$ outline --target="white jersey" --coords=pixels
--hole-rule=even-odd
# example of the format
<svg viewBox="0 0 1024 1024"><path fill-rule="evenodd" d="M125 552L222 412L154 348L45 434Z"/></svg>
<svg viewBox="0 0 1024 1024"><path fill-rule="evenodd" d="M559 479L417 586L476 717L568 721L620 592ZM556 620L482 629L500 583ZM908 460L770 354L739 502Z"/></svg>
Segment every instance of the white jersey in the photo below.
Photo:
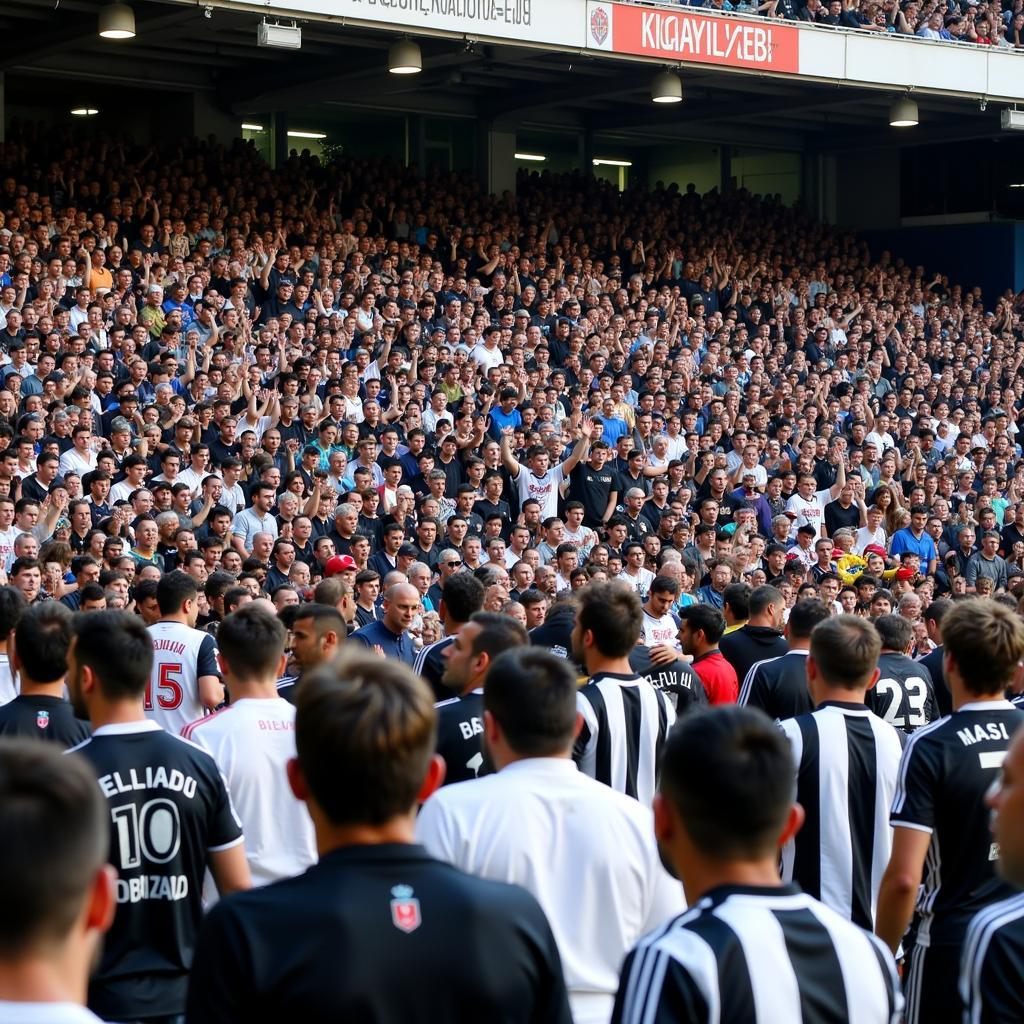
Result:
<svg viewBox="0 0 1024 1024"><path fill-rule="evenodd" d="M518 492L520 504L529 499L537 500L541 508L541 521L558 515L559 488L565 479L561 463L547 471L544 475L539 477L525 465L521 465L518 476L514 479Z"/></svg>
<svg viewBox="0 0 1024 1024"><path fill-rule="evenodd" d="M14 543L16 539L23 531L13 525L6 532L0 532L0 557L3 568L5 572L9 572L15 559L14 548Z"/></svg>
<svg viewBox="0 0 1024 1024"><path fill-rule="evenodd" d="M19 691L15 681L10 665L7 653L0 653L0 706L7 704L17 696Z"/></svg>
<svg viewBox="0 0 1024 1024"><path fill-rule="evenodd" d="M815 492L810 500L806 500L798 493L792 495L786 504L786 511L795 513L796 518L791 521L790 534L790 540L795 541L799 528L804 525L811 525L816 531L814 539L815 543L821 536L824 523L824 505L832 500L831 489L825 489Z"/></svg>
<svg viewBox="0 0 1024 1024"><path fill-rule="evenodd" d="M642 643L649 648L663 644L670 645L676 650L681 652L681 646L678 639L679 623L676 617L669 613L657 619L644 610L641 637Z"/></svg>
<svg viewBox="0 0 1024 1024"><path fill-rule="evenodd" d="M316 861L315 837L312 822L304 804L295 798L288 785L285 764L296 756L295 731L295 706L282 698L242 699L211 715L197 719L182 730L182 735L204 749L213 757L225 779L244 831L246 851L254 887L300 874Z"/></svg>
<svg viewBox="0 0 1024 1024"><path fill-rule="evenodd" d="M146 716L176 736L188 724L204 715L205 710L199 698L198 681L200 677L218 675L215 640L211 635L176 622L161 621L147 628L153 642L154 659L150 683L145 699Z"/></svg>

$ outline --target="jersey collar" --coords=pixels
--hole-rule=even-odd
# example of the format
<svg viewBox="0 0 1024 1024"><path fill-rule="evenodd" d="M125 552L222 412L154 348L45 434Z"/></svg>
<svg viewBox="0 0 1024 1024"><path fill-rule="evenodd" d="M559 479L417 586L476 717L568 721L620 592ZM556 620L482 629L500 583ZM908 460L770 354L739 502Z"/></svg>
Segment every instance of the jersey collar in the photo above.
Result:
<svg viewBox="0 0 1024 1024"><path fill-rule="evenodd" d="M978 701L970 702L961 706L956 712L973 711L1012 710L1018 710L1013 704L1006 700L1001 699L992 701Z"/></svg>
<svg viewBox="0 0 1024 1024"><path fill-rule="evenodd" d="M162 727L156 722L149 719L137 721L108 724L95 729L92 734L93 738L105 735L128 735L148 732L161 731Z"/></svg>

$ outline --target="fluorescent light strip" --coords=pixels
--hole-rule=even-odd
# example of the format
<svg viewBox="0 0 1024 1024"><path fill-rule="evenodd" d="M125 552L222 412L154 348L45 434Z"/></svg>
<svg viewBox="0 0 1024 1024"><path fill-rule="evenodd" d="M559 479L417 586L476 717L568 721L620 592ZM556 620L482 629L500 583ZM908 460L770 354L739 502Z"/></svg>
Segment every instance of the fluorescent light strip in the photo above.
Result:
<svg viewBox="0 0 1024 1024"><path fill-rule="evenodd" d="M303 131L294 131L290 130L287 133L287 137L320 140L327 138L327 133Z"/></svg>
<svg viewBox="0 0 1024 1024"><path fill-rule="evenodd" d="M1012 183L1008 185L1008 188L1015 189L1024 189L1024 183Z"/></svg>
<svg viewBox="0 0 1024 1024"><path fill-rule="evenodd" d="M546 156L538 154L517 152L513 155L516 160L531 162L542 162L546 161Z"/></svg>
<svg viewBox="0 0 1024 1024"><path fill-rule="evenodd" d="M78 107L71 109L70 113L74 116L84 117L97 115L99 111L97 108L85 107Z"/></svg>
<svg viewBox="0 0 1024 1024"><path fill-rule="evenodd" d="M632 161L626 160L609 159L603 158L596 158L592 161L594 166L603 166L622 167L627 168L633 166Z"/></svg>
<svg viewBox="0 0 1024 1024"><path fill-rule="evenodd" d="M252 131L261 132L264 130L264 126L259 124L251 123L242 123L240 127L244 130L248 130Z"/></svg>

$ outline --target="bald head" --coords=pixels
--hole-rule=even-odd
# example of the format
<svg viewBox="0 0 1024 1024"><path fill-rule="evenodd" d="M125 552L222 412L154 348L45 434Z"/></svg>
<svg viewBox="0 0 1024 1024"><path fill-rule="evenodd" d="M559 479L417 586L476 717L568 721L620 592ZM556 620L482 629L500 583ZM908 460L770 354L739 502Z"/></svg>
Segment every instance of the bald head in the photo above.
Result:
<svg viewBox="0 0 1024 1024"><path fill-rule="evenodd" d="M399 583L390 587L385 591L383 608L384 612L383 621L386 627L392 632L398 634L408 630L421 607L420 591L409 583Z"/></svg>

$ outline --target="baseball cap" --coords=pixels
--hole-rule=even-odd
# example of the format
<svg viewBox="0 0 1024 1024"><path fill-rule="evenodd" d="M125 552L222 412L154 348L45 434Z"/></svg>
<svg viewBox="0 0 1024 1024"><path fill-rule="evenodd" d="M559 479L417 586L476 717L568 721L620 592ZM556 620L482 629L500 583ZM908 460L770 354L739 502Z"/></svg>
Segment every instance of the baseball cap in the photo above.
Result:
<svg viewBox="0 0 1024 1024"><path fill-rule="evenodd" d="M397 555L405 557L417 557L417 552L416 547L410 543L403 543L398 550Z"/></svg>
<svg viewBox="0 0 1024 1024"><path fill-rule="evenodd" d="M356 568L356 564L353 558L347 555L334 555L325 563L324 572L325 577L330 578L342 572Z"/></svg>
<svg viewBox="0 0 1024 1024"><path fill-rule="evenodd" d="M884 558L886 554L885 550L881 545L873 544L874 545L869 545L864 548L864 555L874 554Z"/></svg>
<svg viewBox="0 0 1024 1024"><path fill-rule="evenodd" d="M896 571L896 579L902 581L911 580L915 578L916 574L915 570L909 567L902 567Z"/></svg>

